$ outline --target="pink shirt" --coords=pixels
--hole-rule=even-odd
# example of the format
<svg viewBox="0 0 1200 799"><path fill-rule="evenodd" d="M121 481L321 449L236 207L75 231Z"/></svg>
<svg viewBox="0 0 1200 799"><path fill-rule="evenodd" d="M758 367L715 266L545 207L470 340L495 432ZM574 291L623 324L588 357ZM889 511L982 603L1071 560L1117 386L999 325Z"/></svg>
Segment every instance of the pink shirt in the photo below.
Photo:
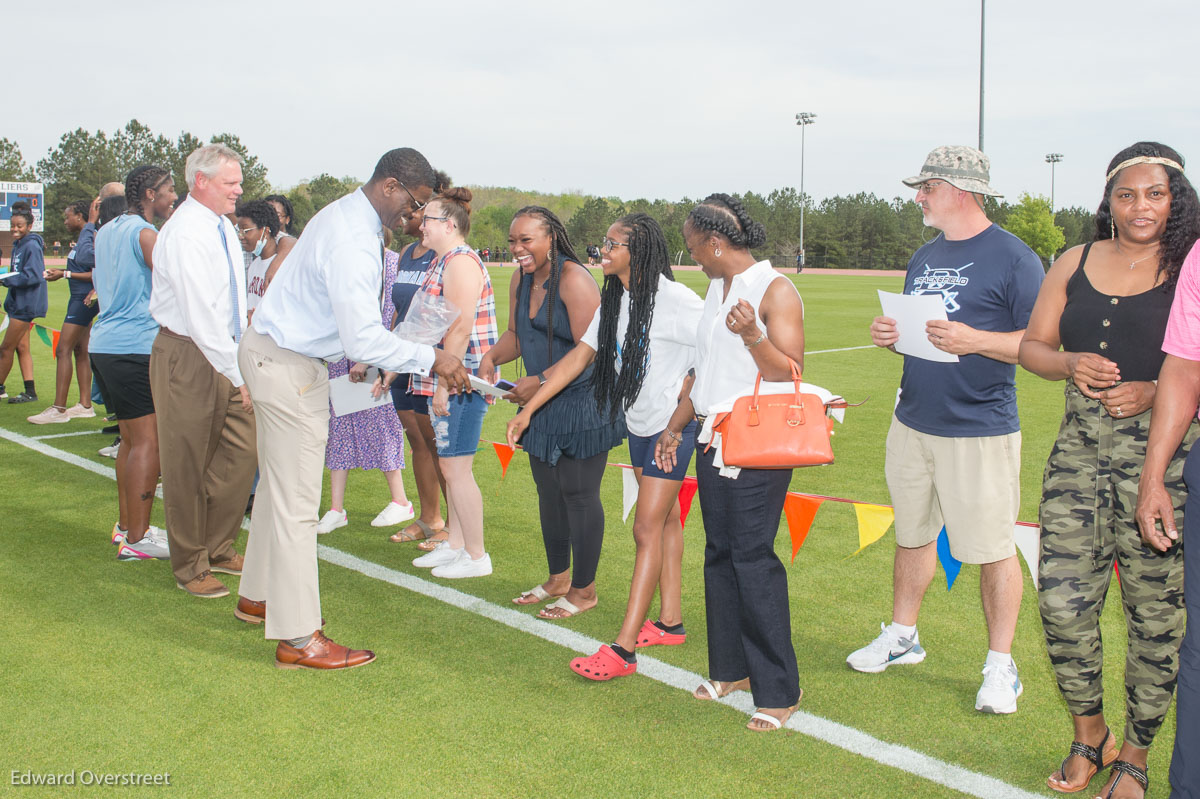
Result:
<svg viewBox="0 0 1200 799"><path fill-rule="evenodd" d="M1194 361L1200 361L1200 240L1190 250L1181 268L1166 330L1162 350L1168 354Z"/></svg>

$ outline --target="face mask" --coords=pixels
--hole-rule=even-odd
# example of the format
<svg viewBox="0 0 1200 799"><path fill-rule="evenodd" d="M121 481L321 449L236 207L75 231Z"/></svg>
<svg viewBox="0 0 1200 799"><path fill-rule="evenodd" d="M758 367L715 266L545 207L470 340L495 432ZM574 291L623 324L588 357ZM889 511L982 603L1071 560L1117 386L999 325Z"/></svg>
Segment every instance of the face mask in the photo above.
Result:
<svg viewBox="0 0 1200 799"><path fill-rule="evenodd" d="M260 238L254 248L253 253L254 257L260 257L265 245L267 238L265 235L260 235Z"/></svg>

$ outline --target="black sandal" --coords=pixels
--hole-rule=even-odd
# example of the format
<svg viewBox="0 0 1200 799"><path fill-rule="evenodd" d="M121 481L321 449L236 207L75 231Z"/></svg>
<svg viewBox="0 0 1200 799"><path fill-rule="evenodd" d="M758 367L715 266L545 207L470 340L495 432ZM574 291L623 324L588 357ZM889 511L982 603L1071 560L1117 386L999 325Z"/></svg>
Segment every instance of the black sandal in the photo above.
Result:
<svg viewBox="0 0 1200 799"><path fill-rule="evenodd" d="M1065 763L1073 756L1080 756L1092 764L1093 770L1082 783L1066 787L1059 787L1047 779L1047 786L1060 793L1076 793L1085 790L1097 773L1109 765L1103 761L1103 751L1112 737L1110 729L1106 728L1106 734L1098 746L1094 747L1078 741L1071 742L1068 756L1063 760L1057 773L1063 777L1065 783ZM1115 761L1116 754L1114 750L1113 755Z"/></svg>
<svg viewBox="0 0 1200 799"><path fill-rule="evenodd" d="M1111 799L1113 792L1124 776L1127 775L1131 777L1140 784L1143 789L1143 795L1148 792L1148 768L1144 770L1127 761L1121 760L1117 760L1112 763L1111 768L1113 772L1117 772L1116 776L1108 791L1105 795L1104 799Z"/></svg>

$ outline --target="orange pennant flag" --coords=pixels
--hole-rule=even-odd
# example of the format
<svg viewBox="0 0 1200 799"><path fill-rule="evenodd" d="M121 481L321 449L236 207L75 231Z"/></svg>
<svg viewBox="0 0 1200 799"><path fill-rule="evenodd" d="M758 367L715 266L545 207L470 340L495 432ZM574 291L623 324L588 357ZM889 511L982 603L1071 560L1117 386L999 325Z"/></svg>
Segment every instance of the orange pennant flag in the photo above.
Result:
<svg viewBox="0 0 1200 799"><path fill-rule="evenodd" d="M61 331L51 329L52 343L52 348L55 353L57 353Z"/></svg>
<svg viewBox="0 0 1200 799"><path fill-rule="evenodd" d="M515 451L514 448L502 443L493 442L492 444L502 467L502 481L506 475L507 469Z"/></svg>
<svg viewBox="0 0 1200 799"><path fill-rule="evenodd" d="M784 504L784 511L787 521L792 542L792 558L793 562L804 542L809 531L818 508L822 505L822 500L816 498L794 493L787 493Z"/></svg>
<svg viewBox="0 0 1200 799"><path fill-rule="evenodd" d="M894 520L894 510L888 506L863 503L852 503L855 509L859 530L859 549L853 554L857 554L871 544L883 537Z"/></svg>
<svg viewBox="0 0 1200 799"><path fill-rule="evenodd" d="M686 520L690 510L691 505L698 488L697 478L690 476L685 476L679 491L678 497L680 505L681 527L686 525Z"/></svg>

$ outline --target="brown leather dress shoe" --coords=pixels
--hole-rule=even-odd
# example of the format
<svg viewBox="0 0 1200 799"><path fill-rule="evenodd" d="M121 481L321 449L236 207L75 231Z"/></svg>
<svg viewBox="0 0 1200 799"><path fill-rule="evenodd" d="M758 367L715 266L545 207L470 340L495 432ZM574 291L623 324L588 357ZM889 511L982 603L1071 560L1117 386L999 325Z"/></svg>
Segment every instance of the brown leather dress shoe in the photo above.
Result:
<svg viewBox="0 0 1200 799"><path fill-rule="evenodd" d="M217 563L210 563L210 571L238 576L242 574L244 559L241 554L234 553L232 557L224 561Z"/></svg>
<svg viewBox="0 0 1200 799"><path fill-rule="evenodd" d="M210 571L205 571L186 583L177 582L177 586L194 596L202 598L218 598L228 596L229 592L228 588L213 576Z"/></svg>
<svg viewBox="0 0 1200 799"><path fill-rule="evenodd" d="M244 622L251 624L262 624L265 620L265 601L259 601L251 600L239 595L239 599L234 612L235 617ZM322 629L326 623L324 617L320 620Z"/></svg>
<svg viewBox="0 0 1200 799"><path fill-rule="evenodd" d="M280 641L277 647L275 663L279 669L298 669L302 668L326 670L346 669L368 664L376 658L375 653L369 650L353 650L332 641L318 630L313 635L309 643L301 649L292 646L285 641Z"/></svg>
<svg viewBox="0 0 1200 799"><path fill-rule="evenodd" d="M255 601L239 596L238 602L234 612L235 617L244 622L252 624L262 624L265 620L265 601Z"/></svg>

